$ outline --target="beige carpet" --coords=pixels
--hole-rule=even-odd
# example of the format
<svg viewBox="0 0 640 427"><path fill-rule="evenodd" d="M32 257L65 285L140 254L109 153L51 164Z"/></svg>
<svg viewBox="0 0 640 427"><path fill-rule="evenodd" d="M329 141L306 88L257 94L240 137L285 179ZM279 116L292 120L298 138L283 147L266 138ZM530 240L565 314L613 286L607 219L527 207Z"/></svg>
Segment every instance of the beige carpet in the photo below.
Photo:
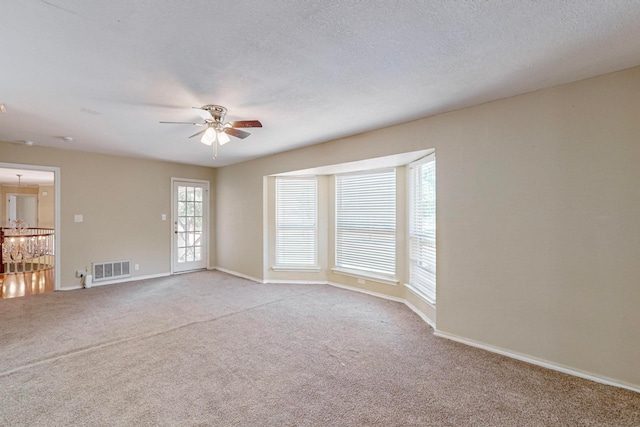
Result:
<svg viewBox="0 0 640 427"><path fill-rule="evenodd" d="M640 426L640 394L579 379L432 336L432 330L404 305L328 286L314 285L262 285L216 272L203 272L160 279L0 301L0 426L158 426L214 425L223 426Z"/></svg>

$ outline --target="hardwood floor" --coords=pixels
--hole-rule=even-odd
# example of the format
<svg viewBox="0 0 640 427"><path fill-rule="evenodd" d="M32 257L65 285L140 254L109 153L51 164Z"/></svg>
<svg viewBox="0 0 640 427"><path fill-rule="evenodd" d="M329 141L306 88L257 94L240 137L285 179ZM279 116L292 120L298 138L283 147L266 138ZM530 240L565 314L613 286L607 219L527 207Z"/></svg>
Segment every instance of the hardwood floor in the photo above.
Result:
<svg viewBox="0 0 640 427"><path fill-rule="evenodd" d="M0 274L0 298L5 299L40 294L54 291L54 283L55 277L54 272L54 268L49 268L40 271L23 273Z"/></svg>

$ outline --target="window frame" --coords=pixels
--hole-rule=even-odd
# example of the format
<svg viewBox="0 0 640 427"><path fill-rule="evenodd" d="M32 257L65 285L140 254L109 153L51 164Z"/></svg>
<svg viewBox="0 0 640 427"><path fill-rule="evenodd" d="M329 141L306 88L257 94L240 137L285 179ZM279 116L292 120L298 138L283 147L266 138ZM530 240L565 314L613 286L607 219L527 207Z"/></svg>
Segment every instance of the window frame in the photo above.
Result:
<svg viewBox="0 0 640 427"><path fill-rule="evenodd" d="M375 280L390 284L397 284L397 242L398 236L397 223L397 196L398 174L397 168L388 168L359 171L334 175L335 183L334 195L335 199L334 246L334 267L332 271L356 277L369 277ZM349 227L342 226L340 213L342 198L345 194L341 191L341 179L357 176L369 176L385 173L392 173L393 181L391 188L393 205L389 211L393 216L392 226L387 226L387 231L381 228ZM381 237L386 236L393 242L388 251L388 258L393 260L387 264L393 268L385 270L377 267L383 266L379 260L372 266L368 267L361 264L349 262L345 263L345 260L341 255L345 256L344 249L340 249L341 234L350 230L352 234L369 233L370 237L375 236ZM374 256L371 259L378 259L380 254L378 250L374 250L369 254ZM358 261L355 259L348 259L346 261Z"/></svg>
<svg viewBox="0 0 640 427"><path fill-rule="evenodd" d="M276 271L294 271L319 270L318 257L319 259L318 240L318 180L317 176L276 176L274 180L274 264L272 269ZM306 228L299 225L292 224L284 225L281 223L280 206L283 201L279 191L280 183L293 181L300 181L313 182L313 199L311 212L313 212L313 226ZM286 262L281 257L281 250L284 246L281 242L281 230L286 229L290 230L295 229L302 230L312 231L312 246L305 249L313 253L312 258L307 262Z"/></svg>
<svg viewBox="0 0 640 427"><path fill-rule="evenodd" d="M407 258L409 266L407 287L412 291L430 303L435 305L437 292L437 166L435 152L407 165L408 194L407 205L408 214L407 233L408 246L407 251ZM426 220L432 223L433 231L416 237L415 227L416 223L416 170L429 164L433 164L433 181L432 185L433 199L433 211L432 218ZM420 250L420 255L416 256L416 238L426 241ZM424 268L418 264L420 257L427 262L429 268ZM429 244L429 240L433 240L433 244ZM430 223L425 225L430 228Z"/></svg>

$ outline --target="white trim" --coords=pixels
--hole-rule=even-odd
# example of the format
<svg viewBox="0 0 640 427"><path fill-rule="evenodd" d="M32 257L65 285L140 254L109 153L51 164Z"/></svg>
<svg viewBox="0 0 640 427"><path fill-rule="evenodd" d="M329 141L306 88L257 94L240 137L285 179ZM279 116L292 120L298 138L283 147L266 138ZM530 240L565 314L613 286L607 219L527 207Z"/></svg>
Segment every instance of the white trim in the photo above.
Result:
<svg viewBox="0 0 640 427"><path fill-rule="evenodd" d="M424 293L421 290L410 284L404 284L405 287L415 295L434 307L435 309L436 305L436 301L433 300Z"/></svg>
<svg viewBox="0 0 640 427"><path fill-rule="evenodd" d="M414 161L407 164L405 165L410 169L414 168L419 165L424 164L430 161L431 161L431 157L435 157L435 149L430 149L432 150L427 150L425 151L430 151L429 153L418 159Z"/></svg>
<svg viewBox="0 0 640 427"><path fill-rule="evenodd" d="M85 288L81 285L77 285L70 287L66 287L58 289L58 291L70 291L83 289Z"/></svg>
<svg viewBox="0 0 640 427"><path fill-rule="evenodd" d="M219 267L215 267L208 270L216 270L260 283L268 284L298 284L327 285L351 291L357 292L392 301L402 303L415 313L426 323L434 329L433 335L447 339L494 353L552 370L557 371L603 384L630 390L636 392L640 393L640 387L611 379L590 374L571 368L518 353L495 347L482 343L445 332L436 329L434 322L407 300L401 298L363 289L328 281L263 281L253 277ZM133 281L169 276L170 272L164 274L136 277L126 281ZM95 286L104 285L114 283L120 283L125 281L103 282ZM70 288L62 288L63 291L82 289L81 287L72 287Z"/></svg>
<svg viewBox="0 0 640 427"><path fill-rule="evenodd" d="M285 172L272 175L270 176L307 176L336 175L349 173L400 167L418 160L432 153L436 150L434 148L399 153L397 154L348 162L317 167L301 170Z"/></svg>
<svg viewBox="0 0 640 427"><path fill-rule="evenodd" d="M320 285L324 284L343 289L357 292L404 304L430 326L434 329L433 335L447 339L484 350L545 368L560 372L599 383L629 390L640 393L640 387L611 379L590 374L574 369L533 357L495 347L469 339L463 338L456 335L441 331L436 329L432 320L405 299L363 289L328 281L324 282L302 281L262 281L250 276L218 267L216 267L210 270L217 270L229 274L251 280L259 283L304 284L315 284ZM166 273L164 274L138 277L126 281L132 281L167 276L170 274ZM64 288L60 290L72 290L81 289L81 287L75 287L71 288ZM98 285L111 284L103 282Z"/></svg>
<svg viewBox="0 0 640 427"><path fill-rule="evenodd" d="M433 320L428 317L411 303L407 300L403 300L404 304L416 314L426 323L430 326L431 326L435 334L436 328L436 324Z"/></svg>
<svg viewBox="0 0 640 427"><path fill-rule="evenodd" d="M388 295L368 290L332 282L329 281L325 284L339 288L358 292L377 297L397 302L405 303L405 300L401 298Z"/></svg>
<svg viewBox="0 0 640 427"><path fill-rule="evenodd" d="M169 273L160 273L158 274L149 275L141 276L129 277L122 279L107 281L93 282L90 287L91 288L107 285L125 283L157 278L168 277L172 275ZM85 289L82 285L76 285L76 286L60 288L59 291L70 291L74 290Z"/></svg>
<svg viewBox="0 0 640 427"><path fill-rule="evenodd" d="M419 316L421 319L435 330L435 322L429 318L412 304L408 301L402 298L387 295L363 289L340 284L333 282L323 282L326 284L336 287L344 289L358 292L377 297L393 301L402 303Z"/></svg>
<svg viewBox="0 0 640 427"><path fill-rule="evenodd" d="M602 377L540 359L489 345L469 339L460 337L456 335L438 330L434 330L434 335L494 353L498 354L545 368L571 375L603 384L626 389L640 393L640 387L604 377Z"/></svg>
<svg viewBox="0 0 640 427"><path fill-rule="evenodd" d="M196 179L189 178L171 177L172 182L174 181L193 182L203 184L210 184L210 181L208 180Z"/></svg>
<svg viewBox="0 0 640 427"><path fill-rule="evenodd" d="M260 279L250 276L231 270L230 270L216 266L217 267L210 268L210 270L216 270L235 276L243 278L260 283L265 283L265 281L261 279Z"/></svg>
<svg viewBox="0 0 640 427"><path fill-rule="evenodd" d="M340 274L356 278L360 278L367 279L379 282L385 284L393 286L397 286L399 282L398 278L393 277L380 275L362 270L358 270L348 269L337 267L335 267L330 270L336 274Z"/></svg>
<svg viewBox="0 0 640 427"><path fill-rule="evenodd" d="M279 266L275 265L270 268L274 271L278 271L301 272L317 272L321 271L321 267L319 266Z"/></svg>
<svg viewBox="0 0 640 427"><path fill-rule="evenodd" d="M0 168L33 170L53 172L54 174L54 249L55 253L54 260L54 290L61 290L61 215L61 180L60 167L40 165L9 163L0 162Z"/></svg>
<svg viewBox="0 0 640 427"><path fill-rule="evenodd" d="M546 368L589 380L599 383L626 389L640 393L640 387L611 379L590 374L584 372L515 352L502 349L444 332L436 329L434 322L407 300L363 289L331 282L327 282L328 285L344 289L358 292L389 300L403 303L420 317L424 321L434 329L433 335L464 344L502 355L511 358Z"/></svg>
<svg viewBox="0 0 640 427"><path fill-rule="evenodd" d="M138 281L143 280L159 278L163 277L167 277L171 275L171 273L161 273L157 274L141 276L137 276L120 279L105 281L93 282L90 287L91 288L106 285L125 283Z"/></svg>
<svg viewBox="0 0 640 427"><path fill-rule="evenodd" d="M405 248L407 255L405 263L407 270L409 283L414 280L414 269L423 270L415 265L416 261L413 256L413 247L415 238L414 233L414 225L415 215L414 208L416 184L415 180L414 171L417 167L427 164L431 162L436 162L435 150L427 155L407 165L405 177L407 185L406 214L407 227L406 244ZM405 284L413 293L429 302L430 304L435 305L437 296L437 276L433 273L433 295L429 296L426 292L411 284ZM436 225L436 233L435 264L433 267L437 268L437 222ZM429 274L425 268L423 274ZM437 193L436 195L436 211L437 209Z"/></svg>
<svg viewBox="0 0 640 427"><path fill-rule="evenodd" d="M210 269L208 268L198 268L200 269L187 270L171 273L171 275L179 275L192 273L202 271L206 271Z"/></svg>
<svg viewBox="0 0 640 427"><path fill-rule="evenodd" d="M280 280L278 279L274 280L268 279L264 281L261 283L268 284L292 284L315 285L327 285L327 281L318 281L296 280Z"/></svg>

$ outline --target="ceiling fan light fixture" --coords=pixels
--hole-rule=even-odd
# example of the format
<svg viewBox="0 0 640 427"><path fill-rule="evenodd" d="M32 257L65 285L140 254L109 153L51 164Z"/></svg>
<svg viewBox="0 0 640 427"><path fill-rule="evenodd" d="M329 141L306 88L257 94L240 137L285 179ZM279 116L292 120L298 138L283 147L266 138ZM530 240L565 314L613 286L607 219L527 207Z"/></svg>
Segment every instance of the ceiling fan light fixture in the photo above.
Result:
<svg viewBox="0 0 640 427"><path fill-rule="evenodd" d="M221 146L229 142L230 140L229 136L224 132L222 132L218 134L218 141Z"/></svg>
<svg viewBox="0 0 640 427"><path fill-rule="evenodd" d="M213 159L217 158L218 147L226 144L231 141L230 136L240 139L244 139L251 135L250 133L240 129L262 127L262 123L257 120L245 120L229 122L225 122L227 110L225 107L211 104L200 107L193 107L204 120L204 122L178 122L160 121L160 123L173 124L186 124L200 126L205 128L188 137L191 138L202 135L200 141L204 144L213 148Z"/></svg>
<svg viewBox="0 0 640 427"><path fill-rule="evenodd" d="M210 146L214 143L216 139L217 133L213 127L209 127L204 133L201 139L201 142L206 145Z"/></svg>

